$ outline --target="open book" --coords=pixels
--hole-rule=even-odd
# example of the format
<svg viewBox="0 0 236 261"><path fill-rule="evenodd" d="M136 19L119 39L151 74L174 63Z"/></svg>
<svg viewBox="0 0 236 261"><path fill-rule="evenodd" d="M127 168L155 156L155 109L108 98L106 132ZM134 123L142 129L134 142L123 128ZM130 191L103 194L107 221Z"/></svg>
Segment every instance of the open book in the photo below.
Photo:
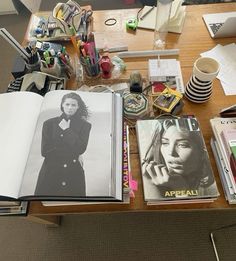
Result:
<svg viewBox="0 0 236 261"><path fill-rule="evenodd" d="M119 95L112 93L98 93L61 90L48 92L44 97L31 92L19 92L0 94L0 119L1 123L0 134L0 190L1 200L17 199L32 200L112 200L122 200L122 169L123 159L122 155L123 139L122 99Z"/></svg>

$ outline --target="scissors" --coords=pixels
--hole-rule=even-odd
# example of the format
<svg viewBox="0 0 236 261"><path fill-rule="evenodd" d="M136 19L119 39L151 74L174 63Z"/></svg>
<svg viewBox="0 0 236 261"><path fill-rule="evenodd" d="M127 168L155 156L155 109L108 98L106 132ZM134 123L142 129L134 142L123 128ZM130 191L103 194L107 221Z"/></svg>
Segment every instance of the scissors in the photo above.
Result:
<svg viewBox="0 0 236 261"><path fill-rule="evenodd" d="M88 10L82 9L81 21L83 26L83 34L87 39L87 24L89 21L93 13L93 11L92 10Z"/></svg>

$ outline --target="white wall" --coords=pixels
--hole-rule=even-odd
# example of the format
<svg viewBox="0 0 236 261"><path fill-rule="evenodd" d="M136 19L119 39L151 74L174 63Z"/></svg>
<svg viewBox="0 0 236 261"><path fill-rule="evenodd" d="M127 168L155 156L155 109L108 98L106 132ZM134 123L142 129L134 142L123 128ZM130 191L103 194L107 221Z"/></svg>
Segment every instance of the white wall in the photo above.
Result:
<svg viewBox="0 0 236 261"><path fill-rule="evenodd" d="M2 0L4 1L0 1L0 15L9 14L16 14L18 13L13 4L11 0Z"/></svg>

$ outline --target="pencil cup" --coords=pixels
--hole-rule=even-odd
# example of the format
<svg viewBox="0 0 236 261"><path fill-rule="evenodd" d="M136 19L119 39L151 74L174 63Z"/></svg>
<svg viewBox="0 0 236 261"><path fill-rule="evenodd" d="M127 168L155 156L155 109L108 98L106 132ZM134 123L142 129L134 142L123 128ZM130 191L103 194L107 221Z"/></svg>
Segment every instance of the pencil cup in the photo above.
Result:
<svg viewBox="0 0 236 261"><path fill-rule="evenodd" d="M29 58L33 60L28 63L26 63L26 68L28 73L35 71L40 71L41 67L41 61L40 57L38 53L35 53L33 57L32 55L32 58Z"/></svg>
<svg viewBox="0 0 236 261"><path fill-rule="evenodd" d="M193 67L193 71L192 75L185 88L185 97L189 99L191 101L197 103L202 103L208 101L211 97L213 88L213 80L215 79L219 72L220 67L218 62L215 59L206 57L199 57L195 62Z"/></svg>
<svg viewBox="0 0 236 261"><path fill-rule="evenodd" d="M62 73L61 67L57 58L56 57L54 63L51 67L49 66L44 62L41 63L41 72L43 72L57 77L61 77L61 73Z"/></svg>
<svg viewBox="0 0 236 261"><path fill-rule="evenodd" d="M80 62L83 68L84 73L85 71L85 76L87 76L89 78L95 77L99 77L100 75L100 60L96 61L94 64L89 61L91 60L87 59L86 59L82 57L80 58Z"/></svg>

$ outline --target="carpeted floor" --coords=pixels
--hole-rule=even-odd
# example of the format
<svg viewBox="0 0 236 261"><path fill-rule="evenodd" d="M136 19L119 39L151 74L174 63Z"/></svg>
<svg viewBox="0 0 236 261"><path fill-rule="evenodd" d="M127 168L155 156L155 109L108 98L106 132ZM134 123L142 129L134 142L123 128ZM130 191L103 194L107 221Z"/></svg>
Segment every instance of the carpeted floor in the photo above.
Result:
<svg viewBox="0 0 236 261"><path fill-rule="evenodd" d="M212 211L208 212L203 211L199 212L178 212L120 213L88 214L72 215L63 217L61 226L57 228L50 228L15 217L9 218L5 217L0 219L0 261L6 261L115 261L214 261L215 257L209 234L213 230L221 225L227 225L235 222L235 217L233 212L218 212ZM222 261L234 261L236 258L235 248L228 246L236 244L236 229L234 227L229 230L217 234L217 248ZM230 239L230 243L224 240L225 237Z"/></svg>

